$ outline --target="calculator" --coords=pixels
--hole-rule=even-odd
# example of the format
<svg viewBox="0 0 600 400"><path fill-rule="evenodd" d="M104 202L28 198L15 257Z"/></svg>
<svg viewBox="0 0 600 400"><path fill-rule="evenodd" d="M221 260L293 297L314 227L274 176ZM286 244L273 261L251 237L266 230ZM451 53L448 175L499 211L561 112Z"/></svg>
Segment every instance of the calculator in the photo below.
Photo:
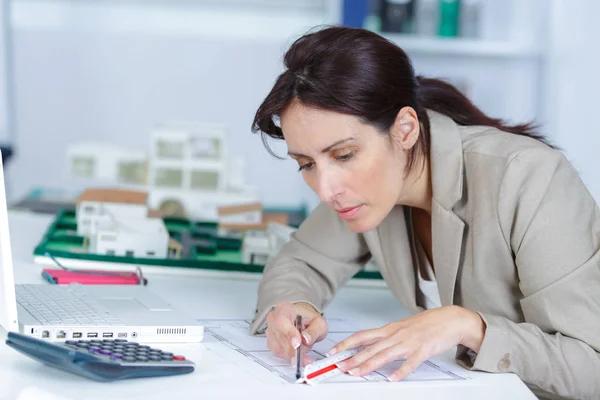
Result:
<svg viewBox="0 0 600 400"><path fill-rule="evenodd" d="M195 364L183 356L164 351L134 342L130 342L124 339L70 340L63 342L49 342L9 331L6 344L29 357L46 364L93 380L106 382L123 379L177 375L194 372Z"/></svg>

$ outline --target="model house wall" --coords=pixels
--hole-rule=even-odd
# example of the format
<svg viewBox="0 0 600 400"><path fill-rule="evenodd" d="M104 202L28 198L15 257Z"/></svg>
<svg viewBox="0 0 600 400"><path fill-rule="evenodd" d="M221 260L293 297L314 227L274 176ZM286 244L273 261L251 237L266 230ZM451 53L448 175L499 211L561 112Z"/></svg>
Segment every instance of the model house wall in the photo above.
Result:
<svg viewBox="0 0 600 400"><path fill-rule="evenodd" d="M259 264L263 265L267 263L271 252L272 244L270 236L264 231L247 231L244 236L242 244L242 262L248 264Z"/></svg>
<svg viewBox="0 0 600 400"><path fill-rule="evenodd" d="M140 185L146 184L147 174L147 154L143 151L136 149L131 149L105 143L90 142L70 144L67 150L67 155L68 169L70 176L76 178L95 179L103 181L117 182L125 184Z"/></svg>
<svg viewBox="0 0 600 400"><path fill-rule="evenodd" d="M150 156L149 185L159 187L170 187L178 189L208 191L221 191L226 189L227 175L227 163L225 139L225 128L221 125L193 123L163 124L154 128Z"/></svg>
<svg viewBox="0 0 600 400"><path fill-rule="evenodd" d="M139 258L167 258L167 254L169 245L169 235L162 219L140 218L127 217L105 223L99 224L97 231L90 238L90 243L89 252L97 254L134 257Z"/></svg>
<svg viewBox="0 0 600 400"><path fill-rule="evenodd" d="M98 201L83 201L78 203L76 208L77 230L78 235L83 236L87 236L93 233L100 221L111 221L116 219L129 217L138 218L145 218L148 213L147 205L141 204L107 203Z"/></svg>

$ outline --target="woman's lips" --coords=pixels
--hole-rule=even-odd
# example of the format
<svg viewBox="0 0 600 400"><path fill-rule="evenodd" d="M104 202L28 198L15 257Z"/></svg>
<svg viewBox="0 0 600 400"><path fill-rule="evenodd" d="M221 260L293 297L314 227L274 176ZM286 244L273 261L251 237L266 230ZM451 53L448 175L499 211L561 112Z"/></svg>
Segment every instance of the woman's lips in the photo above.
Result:
<svg viewBox="0 0 600 400"><path fill-rule="evenodd" d="M362 205L361 205L349 208L337 209L336 211L340 217L342 219L347 220L352 218L359 212L362 207Z"/></svg>

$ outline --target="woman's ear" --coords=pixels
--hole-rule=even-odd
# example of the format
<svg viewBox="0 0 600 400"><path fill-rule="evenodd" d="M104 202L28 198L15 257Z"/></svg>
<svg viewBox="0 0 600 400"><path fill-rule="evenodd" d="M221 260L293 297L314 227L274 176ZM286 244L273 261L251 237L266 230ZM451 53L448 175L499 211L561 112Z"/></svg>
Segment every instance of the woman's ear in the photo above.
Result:
<svg viewBox="0 0 600 400"><path fill-rule="evenodd" d="M401 148L406 151L410 150L417 142L420 132L420 124L415 110L411 107L403 107L398 113L395 120L390 133L391 133L393 140Z"/></svg>

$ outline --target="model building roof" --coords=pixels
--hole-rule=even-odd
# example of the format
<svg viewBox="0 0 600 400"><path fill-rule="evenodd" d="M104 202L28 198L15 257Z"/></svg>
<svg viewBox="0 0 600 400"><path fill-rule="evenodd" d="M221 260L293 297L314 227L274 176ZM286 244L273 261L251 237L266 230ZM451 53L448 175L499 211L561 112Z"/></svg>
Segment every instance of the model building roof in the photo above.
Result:
<svg viewBox="0 0 600 400"><path fill-rule="evenodd" d="M258 202L250 203L237 205L225 206L218 207L217 211L219 216L222 216L243 213L257 211L262 211L262 203Z"/></svg>
<svg viewBox="0 0 600 400"><path fill-rule="evenodd" d="M101 188L86 189L79 197L76 202L80 203L84 201L89 201L113 203L134 204L146 204L148 196L146 192L130 190Z"/></svg>

